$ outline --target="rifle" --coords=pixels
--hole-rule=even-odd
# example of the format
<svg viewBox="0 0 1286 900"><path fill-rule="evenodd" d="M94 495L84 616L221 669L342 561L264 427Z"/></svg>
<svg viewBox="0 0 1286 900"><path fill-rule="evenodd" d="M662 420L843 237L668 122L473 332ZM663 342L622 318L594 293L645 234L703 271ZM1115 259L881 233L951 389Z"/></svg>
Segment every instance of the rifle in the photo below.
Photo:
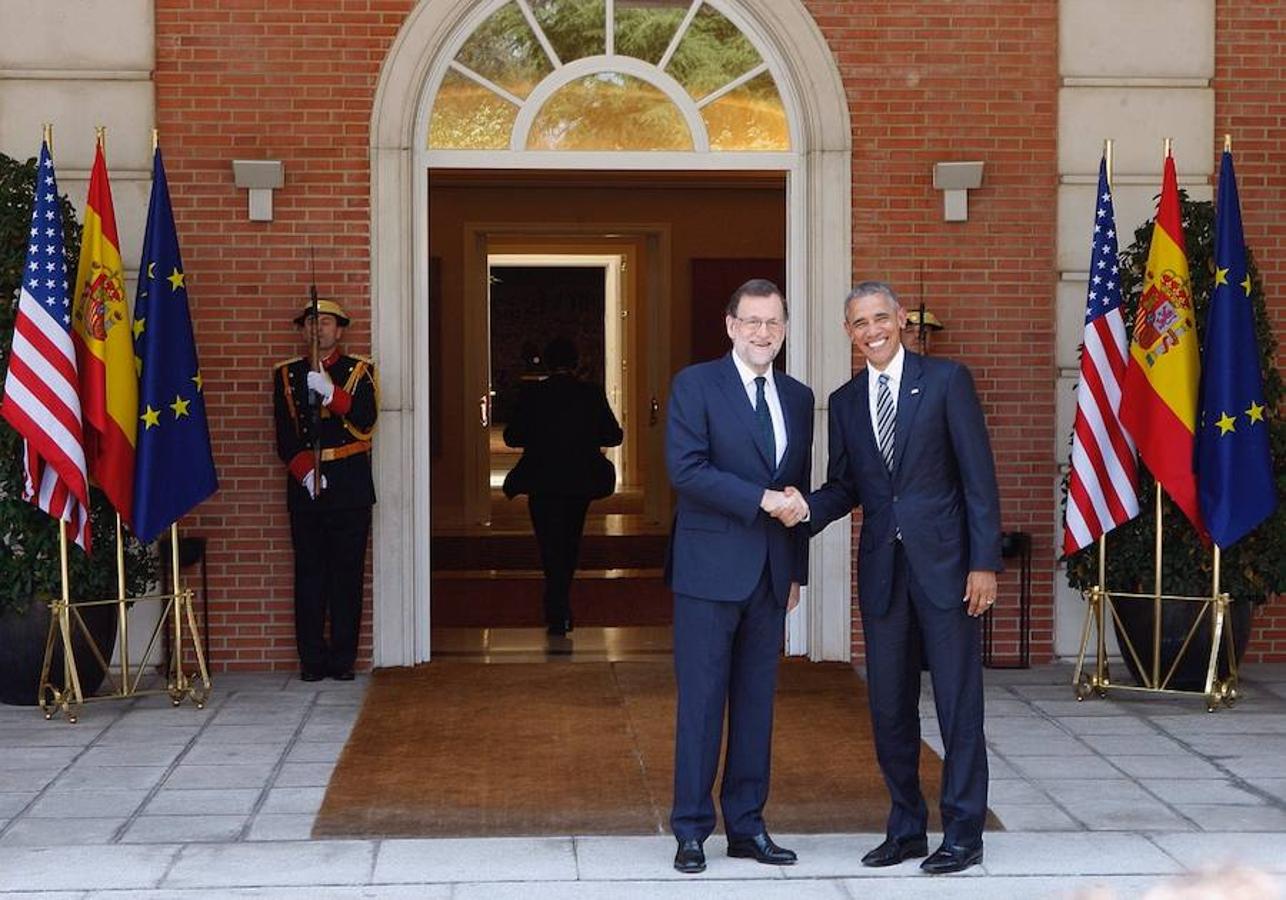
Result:
<svg viewBox="0 0 1286 900"><path fill-rule="evenodd" d="M316 372L320 368L319 327L319 303L315 272L315 248L310 245L310 284L309 293L312 324L310 339L310 369ZM322 453L320 427L321 398L316 392L309 390L310 423L312 443L315 497L321 493L321 457Z"/></svg>

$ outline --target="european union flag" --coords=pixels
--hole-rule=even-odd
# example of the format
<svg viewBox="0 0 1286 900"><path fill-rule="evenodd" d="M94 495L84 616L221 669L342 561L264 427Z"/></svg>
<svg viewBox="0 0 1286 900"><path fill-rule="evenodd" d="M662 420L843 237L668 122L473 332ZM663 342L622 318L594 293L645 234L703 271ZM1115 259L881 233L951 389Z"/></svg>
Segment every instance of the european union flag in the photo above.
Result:
<svg viewBox="0 0 1286 900"><path fill-rule="evenodd" d="M185 278L160 147L154 153L153 181L134 311L134 343L139 369L139 424L137 437L132 531L145 543L155 539L174 522L218 489L204 401L203 386L189 312Z"/></svg>
<svg viewBox="0 0 1286 900"><path fill-rule="evenodd" d="M1276 509L1276 491L1269 439L1269 410L1264 398L1251 298L1252 283L1249 274L1231 152L1224 150L1219 178L1216 218L1215 286L1207 318L1202 369L1200 416L1196 452L1198 491L1202 516L1215 543L1224 549L1246 535Z"/></svg>

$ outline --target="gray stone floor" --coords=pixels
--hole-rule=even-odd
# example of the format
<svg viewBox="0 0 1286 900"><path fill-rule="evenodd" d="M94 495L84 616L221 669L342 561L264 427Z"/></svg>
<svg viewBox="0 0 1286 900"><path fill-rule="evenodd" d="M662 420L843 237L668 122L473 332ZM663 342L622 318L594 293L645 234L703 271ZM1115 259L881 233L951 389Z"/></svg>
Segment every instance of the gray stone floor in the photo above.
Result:
<svg viewBox="0 0 1286 900"><path fill-rule="evenodd" d="M89 705L76 725L44 720L35 709L0 706L0 898L170 898L280 897L299 898L752 898L1053 897L1129 897L1201 870L1242 865L1266 874L1268 894L1240 888L1226 896L1274 896L1286 883L1286 666L1258 666L1243 671L1243 699L1235 709L1208 714L1201 699L1123 695L1075 703L1067 666L1028 670L987 672L992 808L1009 830L988 835L984 866L950 878L923 877L911 863L885 870L863 869L858 859L879 835L776 835L801 854L798 866L780 870L724 857L719 838L707 843L710 867L703 876L682 878L669 867L674 845L666 835L635 837L560 836L543 838L312 841L308 835L332 768L358 712L366 682L304 684L282 673L217 676L210 706L201 711L156 697ZM937 742L928 693L922 705L927 740ZM1230 892L1229 874L1216 882Z"/></svg>

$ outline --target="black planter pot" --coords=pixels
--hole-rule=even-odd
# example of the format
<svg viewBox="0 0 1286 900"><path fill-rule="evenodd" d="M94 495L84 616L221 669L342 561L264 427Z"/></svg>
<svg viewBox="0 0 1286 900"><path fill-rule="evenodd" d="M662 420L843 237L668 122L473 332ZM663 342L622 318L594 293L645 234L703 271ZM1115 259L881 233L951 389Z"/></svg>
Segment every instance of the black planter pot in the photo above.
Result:
<svg viewBox="0 0 1286 900"><path fill-rule="evenodd" d="M1146 600L1129 599L1117 601L1116 607L1120 622L1115 625L1119 644L1126 664L1137 684L1144 685L1144 679L1126 645L1125 634L1129 638L1150 679L1154 641L1154 625L1153 602ZM1207 609L1201 604L1190 602L1163 602L1162 607L1160 677L1164 679L1182 646L1195 617ZM1189 646L1167 687L1176 690L1203 691L1208 667L1212 616L1206 610ZM1240 664L1250 638L1253 605L1248 600L1238 600L1229 605L1224 624L1225 631L1231 630L1236 661ZM1230 672L1226 636L1221 639L1216 678L1225 679Z"/></svg>
<svg viewBox="0 0 1286 900"><path fill-rule="evenodd" d="M38 703L39 680L50 620L48 604L32 602L22 614L8 609L0 613L0 703L31 706ZM115 647L117 630L117 605L107 604L81 608L80 614L106 660L110 660ZM98 663L73 617L73 653L77 664L81 690L85 696L92 695L101 686L106 673ZM63 654L61 641L56 641L50 679L57 687L62 688L63 676Z"/></svg>

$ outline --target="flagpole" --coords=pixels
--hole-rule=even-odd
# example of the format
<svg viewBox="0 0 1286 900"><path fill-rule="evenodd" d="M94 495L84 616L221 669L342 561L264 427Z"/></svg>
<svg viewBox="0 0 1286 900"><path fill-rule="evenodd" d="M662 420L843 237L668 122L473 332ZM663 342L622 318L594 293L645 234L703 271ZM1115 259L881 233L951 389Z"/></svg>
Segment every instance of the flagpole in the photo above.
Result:
<svg viewBox="0 0 1286 900"><path fill-rule="evenodd" d="M122 690L129 693L129 656L128 643L129 639L126 597L126 577L122 519L118 509L115 516L115 529L118 601L118 628L120 636L120 650ZM95 126L96 144L105 154L106 144L106 126Z"/></svg>
<svg viewBox="0 0 1286 900"><path fill-rule="evenodd" d="M129 693L129 648L128 611L126 601L125 566L124 543L122 521L119 513L116 513L116 543L118 604L118 621L121 645L119 650L121 667L122 690L127 694Z"/></svg>
<svg viewBox="0 0 1286 900"><path fill-rule="evenodd" d="M58 626L62 634L64 658L64 709L68 711L69 722L75 723L75 716L70 714L70 708L67 703L69 691L77 703L83 702L78 673L73 655L71 637L69 554L66 520L59 516L59 530L61 599L58 612ZM44 127L45 138L48 145L50 160L53 161L53 123L46 123Z"/></svg>
<svg viewBox="0 0 1286 900"><path fill-rule="evenodd" d="M1156 479L1154 487L1155 528L1154 575L1154 625L1153 688L1160 688L1160 665L1162 622L1162 605L1163 519L1162 486L1160 480ZM1163 159L1171 158L1172 139L1168 137L1164 139Z"/></svg>
<svg viewBox="0 0 1286 900"><path fill-rule="evenodd" d="M57 626L61 632L64 658L63 701L64 708L70 712L68 693L79 703L83 700L77 671L72 653L72 643L71 639L69 553L66 521L60 516L58 520L60 559L60 600L56 614ZM44 140L51 162L54 156L53 143L53 123L44 123L42 128ZM42 707L44 687L42 683L38 700ZM69 714L69 721L74 722L75 716Z"/></svg>
<svg viewBox="0 0 1286 900"><path fill-rule="evenodd" d="M73 653L71 633L69 567L69 556L66 521L59 518L61 593L58 615L59 628L62 632L62 639L64 655L64 671L63 704L68 713L69 722L75 723L76 717L70 713L69 700L73 698L76 704L83 704L83 696ZM71 696L67 696L70 690Z"/></svg>
<svg viewBox="0 0 1286 900"><path fill-rule="evenodd" d="M172 586L173 632L171 650L171 680L170 689L172 698L181 697L186 688L182 658L182 616L179 565L179 551L177 522L170 525L170 541Z"/></svg>
<svg viewBox="0 0 1286 900"><path fill-rule="evenodd" d="M1107 673L1106 664L1106 637L1105 633L1106 619L1104 605L1106 601L1106 532L1099 535L1098 546L1098 579L1095 615L1097 619L1097 645L1096 649L1097 669L1101 681L1105 681ZM1111 189L1113 180L1114 145L1111 137L1104 140L1105 173L1109 190Z"/></svg>
<svg viewBox="0 0 1286 900"><path fill-rule="evenodd" d="M1226 601L1221 595L1221 546L1212 540L1213 547L1212 562L1212 587L1211 600L1212 628L1211 632L1212 648L1205 686L1208 695L1213 691L1214 681L1218 674L1218 663L1219 647ZM1231 134L1225 132L1223 146L1224 153L1231 153ZM1235 647L1229 647L1229 664L1235 673L1236 660Z"/></svg>

